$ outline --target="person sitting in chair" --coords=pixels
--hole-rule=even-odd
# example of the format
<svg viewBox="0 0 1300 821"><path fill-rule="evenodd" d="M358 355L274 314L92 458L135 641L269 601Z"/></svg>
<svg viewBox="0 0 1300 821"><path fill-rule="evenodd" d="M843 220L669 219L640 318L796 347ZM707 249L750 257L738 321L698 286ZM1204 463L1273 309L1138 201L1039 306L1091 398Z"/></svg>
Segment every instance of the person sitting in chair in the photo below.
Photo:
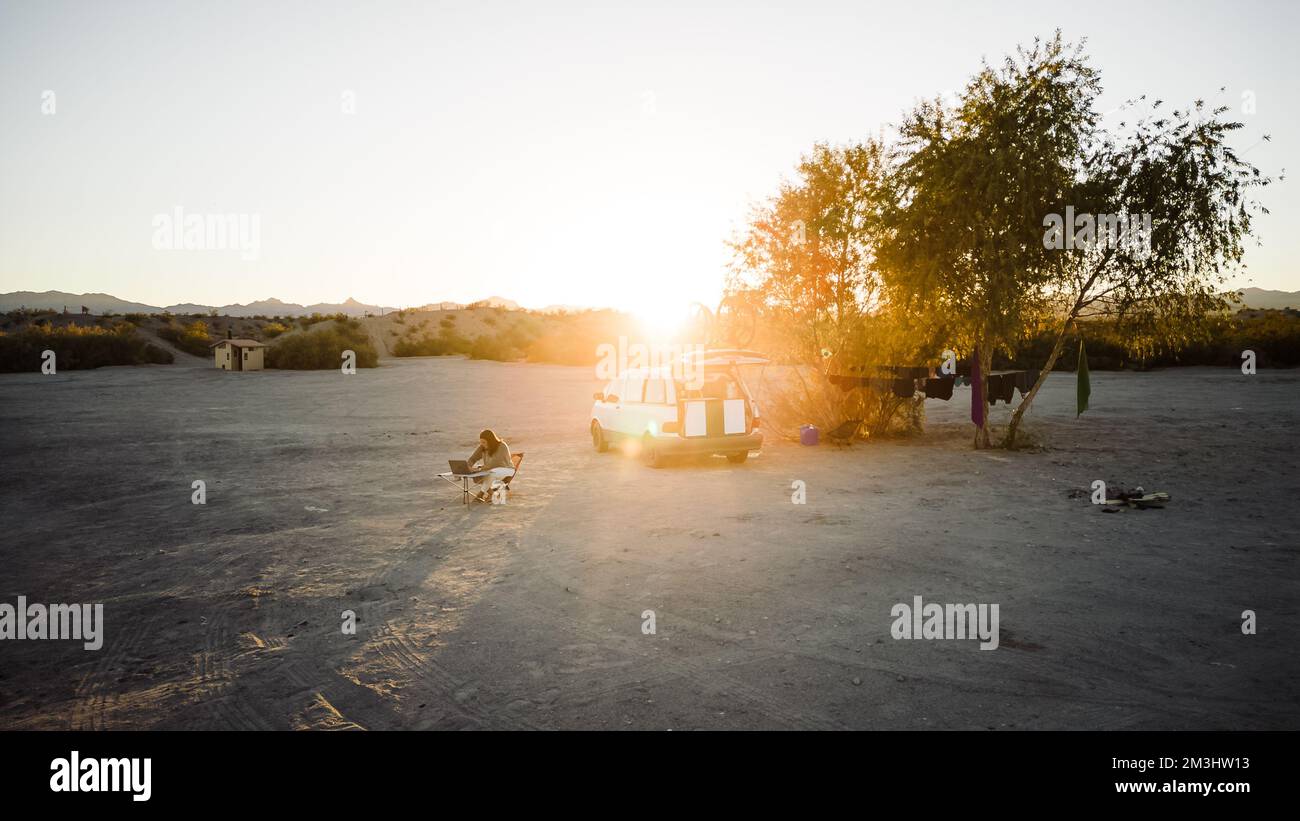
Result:
<svg viewBox="0 0 1300 821"><path fill-rule="evenodd" d="M490 470L491 475L473 479L476 484L486 484L485 488L474 495L480 501L490 502L493 484L513 475L514 468L508 445L490 429L484 429L479 436L479 445L467 459L471 470ZM482 464L478 465L480 459Z"/></svg>

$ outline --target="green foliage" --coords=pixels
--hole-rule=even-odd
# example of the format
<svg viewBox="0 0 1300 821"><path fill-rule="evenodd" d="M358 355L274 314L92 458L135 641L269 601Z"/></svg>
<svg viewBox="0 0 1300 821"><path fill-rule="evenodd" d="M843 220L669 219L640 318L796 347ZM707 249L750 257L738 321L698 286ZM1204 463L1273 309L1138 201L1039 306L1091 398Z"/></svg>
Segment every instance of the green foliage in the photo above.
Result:
<svg viewBox="0 0 1300 821"><path fill-rule="evenodd" d="M1227 140L1241 125L1226 120L1227 106L1209 108L1200 100L1164 115L1157 99L1145 116L1105 121L1098 112L1101 78L1079 46L1064 43L1059 34L976 72L953 105L925 101L904 117L896 145L869 142L836 149L817 144L773 199L759 207L737 242L729 290L759 305L761 348L820 372L842 372L851 363L930 365L945 348L966 355L978 347L984 367L1010 358L1049 372L1082 320L1106 320L1085 328L1115 336L1114 358L1123 363L1155 363L1167 358L1212 356L1207 339L1235 347L1241 327L1225 321L1225 275L1238 269L1254 215L1265 211L1250 195L1272 181L1233 152ZM1046 228L1066 214L1086 214L1098 229L1083 248L1063 247ZM1275 361L1287 361L1289 328L1272 318L1251 329ZM1104 214L1128 224L1149 214L1151 231L1125 236L1100 227ZM1013 445L1017 424L1037 392L1031 391L1014 412L1005 444ZM810 416L818 412L817 390L801 385ZM977 433L976 446L990 444L987 426Z"/></svg>
<svg viewBox="0 0 1300 821"><path fill-rule="evenodd" d="M345 322L349 321L347 315L341 312L331 315L325 315L318 312L309 315L299 317L297 321L302 328L306 329L316 324L332 320L339 322Z"/></svg>
<svg viewBox="0 0 1300 821"><path fill-rule="evenodd" d="M1241 312L1234 316L1218 315L1208 318L1195 336L1173 343L1163 343L1155 348L1135 347L1133 337L1121 323L1111 318L1084 319L1072 326L1066 335L1057 366L1065 370L1075 370L1080 338L1086 340L1090 370L1144 369L1171 366L1211 366L1240 367L1244 350L1256 352L1258 368L1300 366L1300 311L1263 310ZM1023 342L1015 355L995 357L993 367L1036 369L1044 362L1055 344L1057 331L1049 328Z"/></svg>
<svg viewBox="0 0 1300 821"><path fill-rule="evenodd" d="M876 303L880 284L873 265L875 232L885 181L884 148L879 142L870 141L837 148L818 143L797 165L795 181L783 181L776 195L754 209L749 227L731 244L734 253L729 292L748 296L749 302L758 304L768 320L779 323L788 333L774 343L782 347L778 353L802 362L819 363L825 350L838 353L851 344L859 322Z"/></svg>
<svg viewBox="0 0 1300 821"><path fill-rule="evenodd" d="M56 365L59 370L87 369L111 365L170 364L174 358L171 353L147 342L138 335L131 324L123 322L110 329L93 326L82 327L73 325L58 328L33 324L14 334L0 334L0 372L40 371L43 350L53 350L56 355Z"/></svg>
<svg viewBox="0 0 1300 821"><path fill-rule="evenodd" d="M343 352L347 350L355 351L357 368L369 368L378 366L378 356L368 335L361 327L360 321L345 318L334 318L334 324L328 327L315 329L309 332L283 337L266 350L266 367L281 369L320 370L342 367L343 362Z"/></svg>
<svg viewBox="0 0 1300 821"><path fill-rule="evenodd" d="M393 354L398 357L417 356L437 356L468 353L472 344L458 333L445 326L437 337L426 334L416 338L413 334L398 341L392 349Z"/></svg>
<svg viewBox="0 0 1300 821"><path fill-rule="evenodd" d="M185 352L198 356L208 356L210 351L209 347L212 342L207 324L201 320L196 320L187 325L182 326L173 320L159 328L157 332L160 337L172 343Z"/></svg>
<svg viewBox="0 0 1300 821"><path fill-rule="evenodd" d="M520 358L520 352L516 349L509 346L500 338L484 334L475 338L468 351L470 359L482 359L500 361L510 361Z"/></svg>
<svg viewBox="0 0 1300 821"><path fill-rule="evenodd" d="M1250 199L1251 190L1271 182L1233 152L1226 140L1241 125L1223 119L1227 106L1207 109L1201 100L1163 116L1158 99L1129 126L1137 102L1124 105L1125 118L1108 128L1096 110L1101 81L1079 46L1063 43L1059 33L1051 40L1023 49L996 68L986 65L967 86L955 108L924 102L904 120L893 176L895 191L885 212L877 257L890 302L916 326L936 331L955 350L979 348L986 368L994 355L1014 355L1020 343L1053 326L1057 338L1039 367L1050 372L1075 321L1092 317L1111 317L1140 358L1191 344L1230 303L1224 295L1225 274L1238 268L1253 214L1263 209ZM1083 214L1098 227L1081 248L1061 241L1083 225L1064 225L1064 216ZM1100 219L1150 220L1151 231L1124 236L1112 225L1102 234ZM1037 392L1031 391L1012 416L1005 444L1012 447L1020 419ZM977 445L989 443L987 427L977 437Z"/></svg>

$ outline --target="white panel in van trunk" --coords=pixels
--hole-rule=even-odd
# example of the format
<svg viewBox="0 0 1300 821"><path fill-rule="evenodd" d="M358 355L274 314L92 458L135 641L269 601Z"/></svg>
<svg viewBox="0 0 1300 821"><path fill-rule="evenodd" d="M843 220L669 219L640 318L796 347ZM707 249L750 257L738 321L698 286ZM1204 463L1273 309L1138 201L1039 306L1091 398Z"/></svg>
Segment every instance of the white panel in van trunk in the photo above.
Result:
<svg viewBox="0 0 1300 821"><path fill-rule="evenodd" d="M724 433L728 435L745 432L745 399L729 399L724 401Z"/></svg>
<svg viewBox="0 0 1300 821"><path fill-rule="evenodd" d="M706 402L698 400L684 401L684 410L685 414L684 427L685 436L706 436L707 429Z"/></svg>

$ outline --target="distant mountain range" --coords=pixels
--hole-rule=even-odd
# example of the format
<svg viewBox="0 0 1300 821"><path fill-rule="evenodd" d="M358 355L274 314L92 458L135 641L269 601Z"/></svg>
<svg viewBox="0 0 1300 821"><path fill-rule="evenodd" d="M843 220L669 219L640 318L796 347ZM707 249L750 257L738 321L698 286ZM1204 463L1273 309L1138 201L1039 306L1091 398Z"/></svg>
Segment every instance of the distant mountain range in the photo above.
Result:
<svg viewBox="0 0 1300 821"><path fill-rule="evenodd" d="M341 303L320 303L308 305L289 303L273 298L250 303L216 306L188 303L160 307L120 299L109 294L99 293L76 294L58 291L35 292L19 291L0 295L0 311L10 311L20 308L66 310L75 315L84 305L93 315L135 313L209 314L214 311L219 315L245 317L257 315L274 316L301 316L315 313L360 316L393 312L398 309L392 307L364 304L350 298ZM520 306L513 301L494 296L477 303L516 311ZM429 304L418 310L452 310L466 307L462 303L443 302Z"/></svg>
<svg viewBox="0 0 1300 821"><path fill-rule="evenodd" d="M76 294L59 291L33 292L28 290L0 294L0 312L15 310L19 308L66 310L77 314L84 305L92 314L161 313L206 315L214 311L219 315L245 317L257 315L274 316L301 316L315 313L360 316L393 312L395 307L365 304L350 298L341 303L319 303L308 305L289 303L273 298L250 303L216 306L188 303L160 307L124 300L105 293ZM1300 291L1269 290L1251 287L1239 290L1245 307L1259 309L1300 308ZM471 303L518 311L521 306L512 300L497 296ZM427 304L412 310L456 310L466 307L467 303L440 302ZM588 308L571 305L551 305L540 310L546 313L578 312Z"/></svg>
<svg viewBox="0 0 1300 821"><path fill-rule="evenodd" d="M1286 291L1262 289L1253 287L1240 290L1245 307L1257 309L1272 309L1293 308L1300 309L1300 291Z"/></svg>

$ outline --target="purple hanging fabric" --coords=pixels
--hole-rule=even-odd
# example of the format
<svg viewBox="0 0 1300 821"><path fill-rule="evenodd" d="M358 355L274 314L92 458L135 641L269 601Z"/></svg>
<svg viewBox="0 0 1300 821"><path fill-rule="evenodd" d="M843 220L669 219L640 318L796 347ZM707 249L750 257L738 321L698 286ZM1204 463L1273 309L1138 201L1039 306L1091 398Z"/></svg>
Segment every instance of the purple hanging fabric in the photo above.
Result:
<svg viewBox="0 0 1300 821"><path fill-rule="evenodd" d="M972 356L971 375L970 379L972 388L971 413L971 420L978 427L982 427L985 419L986 407L983 397L983 381L980 367L979 352L977 347Z"/></svg>

